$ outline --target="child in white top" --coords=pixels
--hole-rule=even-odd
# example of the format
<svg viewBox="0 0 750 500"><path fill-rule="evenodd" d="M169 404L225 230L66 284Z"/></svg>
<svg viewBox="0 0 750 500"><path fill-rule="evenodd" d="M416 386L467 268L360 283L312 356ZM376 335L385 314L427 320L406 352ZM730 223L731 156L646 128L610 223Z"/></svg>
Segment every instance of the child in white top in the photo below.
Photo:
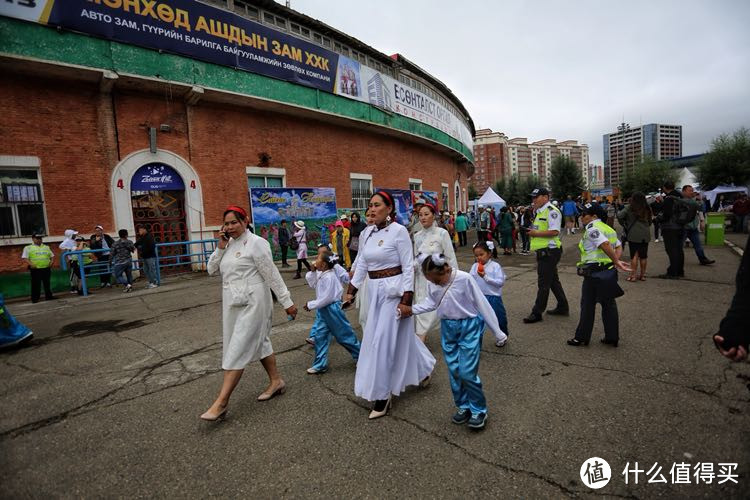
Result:
<svg viewBox="0 0 750 500"><path fill-rule="evenodd" d="M498 343L504 344L507 337L500 327L489 303L473 278L467 273L450 267L443 254L424 255L419 256L424 275L429 282L427 296L423 301L410 307L403 305L398 305L398 310L401 315L420 314L436 310L441 322L441 341L445 360L448 367L452 392L457 411L451 419L456 424L468 423L469 428L477 430L484 429L487 417L487 406L478 372L481 344L485 326L493 332Z"/></svg>
<svg viewBox="0 0 750 500"><path fill-rule="evenodd" d="M470 270L470 274L474 279L492 307L500 327L509 336L507 321L507 316L502 297L502 288L505 282L506 278L505 274L500 264L492 258L493 243L481 241L474 245L473 250L476 261ZM504 344L495 343L498 347L502 347Z"/></svg>
<svg viewBox="0 0 750 500"><path fill-rule="evenodd" d="M321 252L314 263L315 270L306 273L306 279L310 287L316 289L316 299L307 303L303 308L307 311L316 310L316 320L310 332L314 335L315 359L312 367L306 371L310 374L325 373L328 369L328 354L331 335L335 337L339 344L348 350L355 362L359 359L360 343L356 336L352 327L341 308L341 297L343 290L340 280L335 274L334 267L338 261L338 257L333 253Z"/></svg>

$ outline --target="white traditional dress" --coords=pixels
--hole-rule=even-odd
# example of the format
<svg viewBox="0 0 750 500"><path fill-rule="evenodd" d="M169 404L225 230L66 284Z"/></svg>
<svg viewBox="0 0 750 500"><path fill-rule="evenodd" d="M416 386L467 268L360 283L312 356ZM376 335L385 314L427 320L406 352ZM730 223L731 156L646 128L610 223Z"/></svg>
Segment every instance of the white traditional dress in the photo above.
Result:
<svg viewBox="0 0 750 500"><path fill-rule="evenodd" d="M223 289L222 298L223 344L222 369L227 370L243 369L249 363L270 356L273 352L269 336L271 329L273 309L273 303L270 289L274 291L281 306L286 309L293 305L290 294L274 263L268 241L246 230L242 235L235 239L230 239L225 249L216 248L210 257L208 263L208 273L212 275L221 272Z"/></svg>
<svg viewBox="0 0 750 500"><path fill-rule="evenodd" d="M409 385L417 385L433 371L435 359L426 347L414 334L413 317L397 318L397 307L405 291L413 291L414 268L411 242L406 228L398 223L392 223L382 229L374 227L361 240L352 285L358 289L362 287L369 272L401 267L403 273L394 276L367 280L368 306L367 320L355 377L355 395L371 401L388 399L392 395L399 395Z"/></svg>
<svg viewBox="0 0 750 500"><path fill-rule="evenodd" d="M428 228L423 228L414 235L414 249L415 255L424 254L442 253L446 256L446 260L452 269L458 269L457 261L450 236L447 230L439 227L434 223ZM416 334L423 336L428 332L439 325L439 318L435 312L427 312L415 317ZM427 297L429 283L423 273L420 265L416 262L415 281L415 303L422 301Z"/></svg>

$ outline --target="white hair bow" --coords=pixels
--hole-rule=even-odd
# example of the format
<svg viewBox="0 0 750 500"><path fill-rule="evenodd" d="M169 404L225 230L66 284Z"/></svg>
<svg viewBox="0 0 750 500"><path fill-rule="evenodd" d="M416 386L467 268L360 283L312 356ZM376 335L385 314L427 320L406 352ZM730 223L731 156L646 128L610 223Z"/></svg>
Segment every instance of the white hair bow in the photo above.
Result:
<svg viewBox="0 0 750 500"><path fill-rule="evenodd" d="M339 262L339 255L335 253L331 253L329 257L329 261L331 264L335 264Z"/></svg>
<svg viewBox="0 0 750 500"><path fill-rule="evenodd" d="M437 266L441 266L445 265L446 261L444 257L439 253L433 253L431 256L432 262Z"/></svg>
<svg viewBox="0 0 750 500"><path fill-rule="evenodd" d="M494 242L490 241L487 241L487 247L491 250L495 249L494 248Z"/></svg>
<svg viewBox="0 0 750 500"><path fill-rule="evenodd" d="M428 256L427 254L419 253L416 258L417 261L420 266L422 265L425 260Z"/></svg>

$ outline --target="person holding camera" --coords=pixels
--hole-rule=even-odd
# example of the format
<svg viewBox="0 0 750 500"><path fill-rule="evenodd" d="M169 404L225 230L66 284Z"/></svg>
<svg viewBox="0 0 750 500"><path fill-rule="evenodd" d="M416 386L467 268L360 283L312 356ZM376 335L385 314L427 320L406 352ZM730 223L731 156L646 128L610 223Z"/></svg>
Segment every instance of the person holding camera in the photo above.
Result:
<svg viewBox="0 0 750 500"><path fill-rule="evenodd" d="M258 401L265 401L285 393L286 385L278 372L275 358L269 336L272 324L273 310L272 289L290 319L296 318L297 311L289 292L274 262L269 242L247 230L248 214L243 208L232 205L225 210L223 225L217 247L210 257L207 265L209 275L221 274L223 287L222 296L223 347L222 356L223 382L219 395L210 407L200 418L204 420L213 421L225 415L230 397L240 379L247 364L259 360L268 374L270 381L265 391L258 396Z"/></svg>

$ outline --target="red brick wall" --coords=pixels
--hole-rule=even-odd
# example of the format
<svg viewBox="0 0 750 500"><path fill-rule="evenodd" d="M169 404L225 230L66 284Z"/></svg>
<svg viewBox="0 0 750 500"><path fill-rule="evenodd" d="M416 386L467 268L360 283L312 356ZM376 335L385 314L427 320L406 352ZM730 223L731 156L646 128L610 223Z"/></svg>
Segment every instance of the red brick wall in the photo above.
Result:
<svg viewBox="0 0 750 500"><path fill-rule="evenodd" d="M441 192L441 182L448 182L452 209L457 162L456 157L419 144L339 125L246 108L223 106L204 101L189 109L179 98L114 90L112 95L100 94L96 85L62 83L11 77L0 80L0 91L5 98L3 111L0 115L0 154L36 156L40 158L50 234L59 235L70 226L88 234L99 222L109 229L115 228L109 191L111 172L122 157L148 147L148 126L171 125L171 132L158 134L158 147L179 154L195 168L202 184L206 225L219 225L224 208L231 203L249 206L245 166L258 166L258 156L262 151L271 155L270 167L286 168L286 185L336 187L338 206L352 206L349 172L366 173L373 175L373 187L408 188L409 177L422 178L424 190ZM2 247L0 242L0 271L20 270L20 247ZM466 188L466 172L462 168L461 187Z"/></svg>

